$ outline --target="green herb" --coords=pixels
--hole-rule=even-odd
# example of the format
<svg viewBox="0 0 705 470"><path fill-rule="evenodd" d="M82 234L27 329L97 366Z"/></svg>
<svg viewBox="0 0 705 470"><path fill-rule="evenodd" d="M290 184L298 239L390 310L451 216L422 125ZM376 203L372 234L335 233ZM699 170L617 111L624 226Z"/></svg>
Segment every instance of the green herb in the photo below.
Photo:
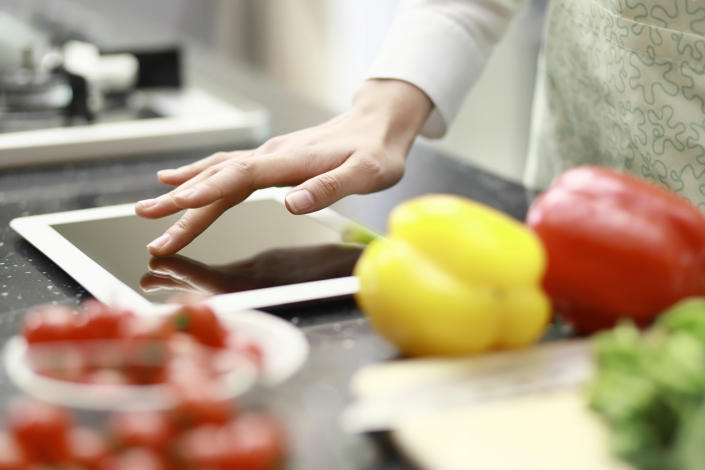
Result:
<svg viewBox="0 0 705 470"><path fill-rule="evenodd" d="M597 373L590 390L590 406L602 415L611 428L611 444L613 452L643 470L705 470L705 298L695 298L682 301L665 312L651 328L642 332L630 323L621 324L609 331L595 335L594 352L597 365Z"/></svg>
<svg viewBox="0 0 705 470"><path fill-rule="evenodd" d="M184 331L188 330L190 321L189 322L189 317L187 312L182 311L174 315L172 318L173 323L175 328L180 331Z"/></svg>

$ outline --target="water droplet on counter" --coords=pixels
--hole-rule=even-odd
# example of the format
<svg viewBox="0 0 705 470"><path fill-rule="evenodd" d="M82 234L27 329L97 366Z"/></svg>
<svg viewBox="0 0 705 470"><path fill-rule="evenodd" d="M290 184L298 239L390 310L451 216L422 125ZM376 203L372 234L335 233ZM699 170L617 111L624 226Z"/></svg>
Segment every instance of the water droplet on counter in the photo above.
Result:
<svg viewBox="0 0 705 470"><path fill-rule="evenodd" d="M6 297L7 295L8 297L8 292L2 292L1 294L0 292L0 296Z"/></svg>
<svg viewBox="0 0 705 470"><path fill-rule="evenodd" d="M298 317L292 317L290 321L291 321L292 324L297 325L300 323L300 318Z"/></svg>

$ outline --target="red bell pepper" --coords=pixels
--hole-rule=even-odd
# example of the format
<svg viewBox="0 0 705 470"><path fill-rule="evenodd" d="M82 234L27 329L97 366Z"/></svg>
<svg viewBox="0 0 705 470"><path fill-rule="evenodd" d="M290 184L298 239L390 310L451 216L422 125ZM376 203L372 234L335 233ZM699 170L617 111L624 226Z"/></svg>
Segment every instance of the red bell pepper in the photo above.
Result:
<svg viewBox="0 0 705 470"><path fill-rule="evenodd" d="M537 197L529 209L526 222L540 237L547 252L548 264L543 286L553 301L555 312L567 319L577 332L586 333L611 326L621 317L631 318L639 325L646 325L660 312L682 298L694 295L705 295L705 216L693 205L673 192L611 169L586 166L567 171L558 177L552 186Z"/></svg>

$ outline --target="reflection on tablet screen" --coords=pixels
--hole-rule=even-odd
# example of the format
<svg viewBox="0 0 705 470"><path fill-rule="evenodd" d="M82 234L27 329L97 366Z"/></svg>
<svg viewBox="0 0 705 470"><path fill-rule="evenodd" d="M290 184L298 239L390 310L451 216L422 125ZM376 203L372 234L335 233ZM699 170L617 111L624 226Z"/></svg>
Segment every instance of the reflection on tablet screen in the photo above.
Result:
<svg viewBox="0 0 705 470"><path fill-rule="evenodd" d="M166 257L153 257L149 262L149 271L140 279L140 286L147 293L162 291L177 293L189 292L209 295L226 293L341 277L350 276L356 262L362 251L361 247L346 245L319 245L310 247L282 248L265 251L249 259L222 265L209 265L178 255Z"/></svg>
<svg viewBox="0 0 705 470"><path fill-rule="evenodd" d="M360 253L360 247L341 243L341 234L312 218L290 214L282 204L273 200L254 200L245 202L229 210L200 236L176 256L152 258L145 246L178 219L178 215L158 220L148 220L133 216L127 216L58 224L51 226L87 255L121 281L153 302L163 302L176 295L195 292L211 294L240 291L317 280L349 276Z"/></svg>

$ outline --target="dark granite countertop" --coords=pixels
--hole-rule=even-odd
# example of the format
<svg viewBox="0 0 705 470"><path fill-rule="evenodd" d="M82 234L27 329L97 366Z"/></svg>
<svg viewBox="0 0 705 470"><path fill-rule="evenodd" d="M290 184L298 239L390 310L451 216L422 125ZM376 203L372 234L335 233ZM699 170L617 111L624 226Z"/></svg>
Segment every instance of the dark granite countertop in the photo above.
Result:
<svg viewBox="0 0 705 470"><path fill-rule="evenodd" d="M407 464L386 445L384 439L368 436L345 435L338 427L338 414L348 401L348 381L354 371L365 364L390 358L396 354L394 349L373 333L351 298L303 306L273 309L273 313L288 319L303 328L311 344L311 355L305 367L292 379L276 389L262 391L247 399L272 410L285 421L290 439L291 453L288 468L309 470L393 468L409 468ZM16 331L22 316L30 306L52 302L76 305L89 295L77 283L8 227L9 220L20 216L130 202L160 194L164 189L155 178L157 169L173 167L206 155L208 150L179 154L155 155L11 170L0 172L0 341L4 341ZM349 197L334 206L339 212L383 232L389 211L401 201L426 193L454 193L487 203L519 219L524 216L527 206L526 191L520 186L496 177L418 143L410 154L406 175L397 186L377 194ZM330 114L293 96L257 74L219 61L211 56L201 56L197 62L199 72L191 79L208 84L209 90L226 94L229 86L267 106L272 114L272 128L275 133L286 132L322 121ZM16 391L0 371L0 406Z"/></svg>
<svg viewBox="0 0 705 470"><path fill-rule="evenodd" d="M349 400L347 387L351 373L364 364L387 359L395 355L394 349L373 333L351 298L305 306L273 309L273 313L288 319L303 328L312 346L310 358L303 370L283 386L257 394L255 401L271 409L286 421L292 441L291 469L406 468L406 464L376 438L344 434L337 426L338 414ZM154 171L200 157L200 152L181 155L155 156L8 171L0 174L0 325L0 340L4 341L16 331L23 314L30 306L52 302L76 304L89 295L79 285L43 255L9 228L8 223L14 217L129 202L158 194L164 189L156 180ZM336 210L382 231L389 211L398 203L416 195L437 192L460 194L492 205L518 218L522 217L526 209L525 191L520 187L421 146L416 146L411 153L406 174L398 186L377 194L350 197L336 204ZM0 403L15 392L3 372L0 376Z"/></svg>

